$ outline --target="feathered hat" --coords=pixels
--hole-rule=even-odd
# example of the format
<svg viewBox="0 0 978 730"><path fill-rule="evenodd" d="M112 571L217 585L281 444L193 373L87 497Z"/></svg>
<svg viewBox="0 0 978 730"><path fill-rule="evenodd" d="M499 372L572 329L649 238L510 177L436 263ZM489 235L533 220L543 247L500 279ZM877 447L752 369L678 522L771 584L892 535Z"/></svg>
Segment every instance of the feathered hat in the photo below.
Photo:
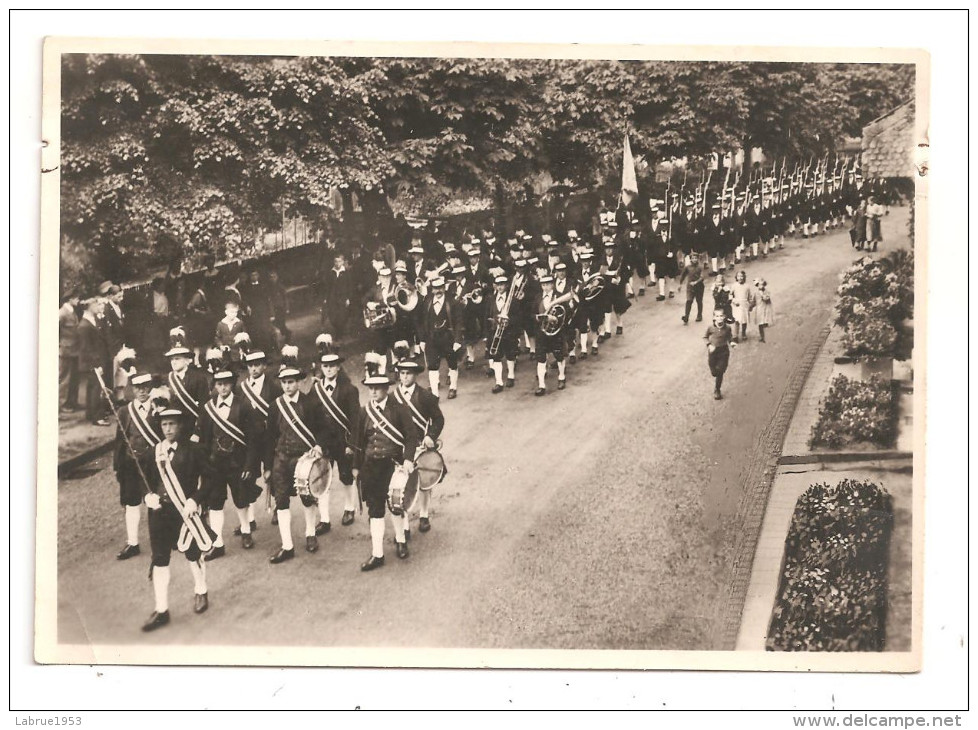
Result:
<svg viewBox="0 0 978 730"><path fill-rule="evenodd" d="M213 375L218 371L226 369L226 351L222 349L214 347L209 347L205 353L205 366L208 372Z"/></svg>
<svg viewBox="0 0 978 730"><path fill-rule="evenodd" d="M118 365L131 379L136 371L136 351L132 348L126 345L122 345L115 358Z"/></svg>
<svg viewBox="0 0 978 730"><path fill-rule="evenodd" d="M284 345L281 351L281 364L278 376L280 379L287 378L301 379L303 374L298 362L299 356L299 351L297 346L291 345Z"/></svg>
<svg viewBox="0 0 978 730"><path fill-rule="evenodd" d="M386 368L386 357L380 354L373 352L367 352L364 357L364 361L366 377L373 377L382 373Z"/></svg>
<svg viewBox="0 0 978 730"><path fill-rule="evenodd" d="M339 353L338 349L334 344L332 336L328 333L322 333L317 337L315 342L319 356L319 362L323 364L340 364L344 359Z"/></svg>
<svg viewBox="0 0 978 730"><path fill-rule="evenodd" d="M150 401L153 407L154 413L158 413L169 408L171 396L169 388L166 385L153 388L150 392Z"/></svg>
<svg viewBox="0 0 978 730"><path fill-rule="evenodd" d="M250 364L258 362L263 362L267 359L266 354L262 349L255 348L249 334L244 331L235 335L233 342L238 347L241 358L246 364Z"/></svg>
<svg viewBox="0 0 978 730"><path fill-rule="evenodd" d="M183 356L187 356L191 355L191 351L187 345L187 336L186 332L182 326L178 326L170 329L170 349L165 353L165 357Z"/></svg>
<svg viewBox="0 0 978 730"><path fill-rule="evenodd" d="M394 343L392 350L393 356L395 361L410 357L412 351L410 345L407 340L399 340Z"/></svg>

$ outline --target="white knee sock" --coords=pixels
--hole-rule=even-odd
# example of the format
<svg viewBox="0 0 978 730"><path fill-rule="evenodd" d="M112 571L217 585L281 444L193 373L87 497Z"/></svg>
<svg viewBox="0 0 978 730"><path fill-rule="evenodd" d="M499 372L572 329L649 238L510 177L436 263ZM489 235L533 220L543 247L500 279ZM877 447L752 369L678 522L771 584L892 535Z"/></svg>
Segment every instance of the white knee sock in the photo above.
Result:
<svg viewBox="0 0 978 730"><path fill-rule="evenodd" d="M566 376L565 372L566 364L566 360L562 360L557 362L558 368L558 380L565 380Z"/></svg>
<svg viewBox="0 0 978 730"><path fill-rule="evenodd" d="M588 333L585 332L580 334L580 345L582 354L587 352Z"/></svg>
<svg viewBox="0 0 978 730"><path fill-rule="evenodd" d="M127 544L134 546L138 545L138 530L140 519L140 506L126 506L125 511L125 519L127 538Z"/></svg>
<svg viewBox="0 0 978 730"><path fill-rule="evenodd" d="M650 270L650 280L653 285L656 283L656 267L655 263L651 263L649 268Z"/></svg>
<svg viewBox="0 0 978 730"><path fill-rule="evenodd" d="M305 521L305 536L308 537L315 536L315 529L319 520L318 510L316 505L310 506L303 505L303 509Z"/></svg>
<svg viewBox="0 0 978 730"><path fill-rule="evenodd" d="M665 292L666 282L665 278L660 278L658 282L658 288L660 296L665 296Z"/></svg>
<svg viewBox="0 0 978 730"><path fill-rule="evenodd" d="M459 373L458 369L449 369L448 373L449 385L450 390L457 390Z"/></svg>
<svg viewBox="0 0 978 730"><path fill-rule="evenodd" d="M404 543L406 540L404 532L405 520L403 516L398 516L391 514L395 536L395 542Z"/></svg>
<svg viewBox="0 0 978 730"><path fill-rule="evenodd" d="M604 324L605 332L609 332L611 327L611 313L609 312L604 314Z"/></svg>
<svg viewBox="0 0 978 730"><path fill-rule="evenodd" d="M495 381L497 385L503 385L502 376L502 362L498 361L491 361L490 365L493 372L495 376Z"/></svg>
<svg viewBox="0 0 978 730"><path fill-rule="evenodd" d="M431 498L431 490L419 490L419 495L418 499L419 507L419 516L426 519L429 515L429 510Z"/></svg>
<svg viewBox="0 0 978 730"><path fill-rule="evenodd" d="M242 535L250 534L251 530L249 516L249 508L237 508L240 524L240 528Z"/></svg>
<svg viewBox="0 0 978 730"><path fill-rule="evenodd" d="M717 257L711 257L711 263L712 271L714 274L718 272L718 261Z"/></svg>
<svg viewBox="0 0 978 730"><path fill-rule="evenodd" d="M615 322L617 327L621 327L623 326L622 319L622 315L617 313L615 313Z"/></svg>
<svg viewBox="0 0 978 730"><path fill-rule="evenodd" d="M214 543L215 548L224 546L223 534L224 518L224 514L223 509L219 510L209 510L208 515L211 528L217 534Z"/></svg>
<svg viewBox="0 0 978 730"><path fill-rule="evenodd" d="M758 250L759 246L758 242L751 243L752 255L756 258L758 254Z"/></svg>
<svg viewBox="0 0 978 730"><path fill-rule="evenodd" d="M344 510L350 512L355 511L356 505L356 498L357 496L355 483L350 485L344 485L343 487L345 495L344 506Z"/></svg>
<svg viewBox="0 0 978 730"><path fill-rule="evenodd" d="M282 543L282 548L286 550L291 550L294 548L291 531L291 509L277 510L278 518L278 526Z"/></svg>
<svg viewBox="0 0 978 730"><path fill-rule="evenodd" d="M765 242L763 248L763 253L766 254L768 253L769 249L769 243L767 242Z"/></svg>
<svg viewBox="0 0 978 730"><path fill-rule="evenodd" d="M206 569L204 560L199 560L195 561L187 561L193 576L195 586L194 590L196 594L207 594L206 575Z"/></svg>
<svg viewBox="0 0 978 730"><path fill-rule="evenodd" d="M170 570L169 566L153 566L152 580L155 602L155 611L161 613L168 611L168 589L170 578Z"/></svg>
<svg viewBox="0 0 978 730"><path fill-rule="evenodd" d="M326 524L330 524L329 509L329 496L330 492L326 491L320 496L317 504L313 506L317 526L320 521Z"/></svg>
<svg viewBox="0 0 978 730"><path fill-rule="evenodd" d="M472 345L466 345L466 356L469 361L474 361L474 349Z"/></svg>
<svg viewBox="0 0 978 730"><path fill-rule="evenodd" d="M247 519L249 523L255 520L254 507L254 502L247 508Z"/></svg>
<svg viewBox="0 0 978 730"><path fill-rule="evenodd" d="M507 372L507 377L510 379L515 379L515 361L511 360L506 360Z"/></svg>
<svg viewBox="0 0 978 730"><path fill-rule="evenodd" d="M439 396L440 378L440 371L429 371L428 375L430 386L431 393L436 396Z"/></svg>
<svg viewBox="0 0 978 730"><path fill-rule="evenodd" d="M381 558L384 554L383 549L383 544L385 533L385 518L369 518L369 525L371 538L372 554L373 557Z"/></svg>
<svg viewBox="0 0 978 730"><path fill-rule="evenodd" d="M547 366L546 362L537 364L537 370L538 384L540 388L545 388L546 384L545 379Z"/></svg>

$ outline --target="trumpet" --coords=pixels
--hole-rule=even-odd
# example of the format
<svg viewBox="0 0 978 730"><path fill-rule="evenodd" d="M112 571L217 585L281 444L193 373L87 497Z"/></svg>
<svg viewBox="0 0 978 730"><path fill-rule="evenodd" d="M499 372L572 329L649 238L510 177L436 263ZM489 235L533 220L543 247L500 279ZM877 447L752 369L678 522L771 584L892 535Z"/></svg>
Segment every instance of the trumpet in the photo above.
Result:
<svg viewBox="0 0 978 730"><path fill-rule="evenodd" d="M467 304L477 305L481 304L483 300L483 292L481 288L477 288L462 295L460 299L464 305L469 305Z"/></svg>

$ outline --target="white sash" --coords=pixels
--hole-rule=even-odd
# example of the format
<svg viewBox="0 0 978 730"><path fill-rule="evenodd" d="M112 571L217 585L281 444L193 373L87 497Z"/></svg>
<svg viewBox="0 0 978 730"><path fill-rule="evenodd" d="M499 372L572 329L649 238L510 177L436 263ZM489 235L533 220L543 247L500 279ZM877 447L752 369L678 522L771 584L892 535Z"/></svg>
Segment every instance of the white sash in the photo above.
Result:
<svg viewBox="0 0 978 730"><path fill-rule="evenodd" d="M403 450L404 446L403 435L389 420L373 401L369 401L367 408L367 413L376 428L381 431L384 435Z"/></svg>
<svg viewBox="0 0 978 730"><path fill-rule="evenodd" d="M326 411L341 428L348 434L350 433L349 421L330 393L327 392L319 379L314 380L314 388Z"/></svg>
<svg viewBox="0 0 978 730"><path fill-rule="evenodd" d="M225 434L241 445L246 447L245 435L242 430L218 412L217 408L212 401L208 400L205 405L205 410L217 426L223 430Z"/></svg>
<svg viewBox="0 0 978 730"><path fill-rule="evenodd" d="M263 399L252 387L249 382L246 380L242 382L242 390L249 400L253 408L262 414L263 418L268 418L270 404Z"/></svg>
<svg viewBox="0 0 978 730"><path fill-rule="evenodd" d="M143 417L136 408L134 402L130 402L128 407L130 419L137 429L142 437L150 446L154 446L162 440L162 437L156 433L150 425Z"/></svg>
<svg viewBox="0 0 978 730"><path fill-rule="evenodd" d="M424 431L427 429L428 419L425 419L410 399L406 398L401 391L400 386L398 386L394 389L395 397L399 402L408 406L412 415L412 420L419 430Z"/></svg>
<svg viewBox="0 0 978 730"><path fill-rule="evenodd" d="M168 378L171 387L179 399L195 419L199 417L198 402L192 397L181 379L176 373L171 371Z"/></svg>
<svg viewBox="0 0 978 730"><path fill-rule="evenodd" d="M178 539L178 550L185 553L192 541L196 541L201 551L206 552L210 551L213 545L210 535L203 523L199 513L195 513L188 517L183 513L187 500L182 486L173 468L167 453L167 442L162 441L156 445L155 456L156 465L164 488L170 500L181 516L183 522Z"/></svg>
<svg viewBox="0 0 978 730"><path fill-rule="evenodd" d="M310 429L301 420L290 402L282 395L275 401L281 414L290 425L296 434L306 445L310 449L314 448L316 441Z"/></svg>

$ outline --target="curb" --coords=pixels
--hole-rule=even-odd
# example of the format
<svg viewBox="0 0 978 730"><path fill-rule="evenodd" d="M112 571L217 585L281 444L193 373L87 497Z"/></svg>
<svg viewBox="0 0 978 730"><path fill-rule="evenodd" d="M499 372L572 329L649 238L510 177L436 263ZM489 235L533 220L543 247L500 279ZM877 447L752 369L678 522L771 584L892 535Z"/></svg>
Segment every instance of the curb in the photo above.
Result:
<svg viewBox="0 0 978 730"><path fill-rule="evenodd" d="M886 460L913 459L913 452L893 450L885 450L874 452L826 452L783 456L778 459L778 465L790 465L823 464L845 462L864 462Z"/></svg>
<svg viewBox="0 0 978 730"><path fill-rule="evenodd" d="M741 527L730 569L731 578L723 603L718 607L720 620L717 650L735 650L737 642L755 553L767 504L776 473L785 438L802 392L817 358L831 331L831 318L812 338L798 365L789 377L787 384L770 422L756 442L754 453L745 478L746 489L738 509L736 523Z"/></svg>
<svg viewBox="0 0 978 730"><path fill-rule="evenodd" d="M83 464L110 451L114 443L114 438L92 447L58 463L58 478L62 479Z"/></svg>

